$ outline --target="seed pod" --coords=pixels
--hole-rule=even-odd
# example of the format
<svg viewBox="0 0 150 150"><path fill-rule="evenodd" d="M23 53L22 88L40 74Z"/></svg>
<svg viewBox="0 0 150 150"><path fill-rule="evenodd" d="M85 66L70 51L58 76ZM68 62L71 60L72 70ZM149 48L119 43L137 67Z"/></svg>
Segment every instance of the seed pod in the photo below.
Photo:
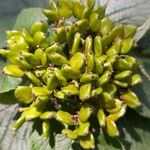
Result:
<svg viewBox="0 0 150 150"><path fill-rule="evenodd" d="M7 37L8 40L15 36L20 36L22 34L18 31L16 30L12 30L10 31L6 31Z"/></svg>
<svg viewBox="0 0 150 150"><path fill-rule="evenodd" d="M33 107L31 104L29 108L28 106L28 110L27 108L22 114L23 118L24 116L26 120L29 121L38 117L42 114L42 109L41 108Z"/></svg>
<svg viewBox="0 0 150 150"><path fill-rule="evenodd" d="M76 34L77 29L75 25L70 25L66 26L66 37L69 45L69 49L72 45L72 42L74 38L75 32Z"/></svg>
<svg viewBox="0 0 150 150"><path fill-rule="evenodd" d="M116 125L116 123L107 117L106 120L106 127L107 125L106 130L108 134L108 135L112 137L119 136L119 131Z"/></svg>
<svg viewBox="0 0 150 150"><path fill-rule="evenodd" d="M91 107L89 104L84 104L81 108L79 112L79 120L82 122L86 122L89 118L91 115L93 111L92 105Z"/></svg>
<svg viewBox="0 0 150 150"><path fill-rule="evenodd" d="M132 71L128 70L124 71L123 71L115 75L114 78L116 80L122 80L129 77L130 75L131 77Z"/></svg>
<svg viewBox="0 0 150 150"><path fill-rule="evenodd" d="M59 1L58 4L58 9L59 17L64 18L68 18L72 16L72 2L68 3L67 1Z"/></svg>
<svg viewBox="0 0 150 150"><path fill-rule="evenodd" d="M129 65L130 63L131 69L132 69L136 68L138 65L137 61L134 57L126 55L125 58L125 59L128 63Z"/></svg>
<svg viewBox="0 0 150 150"><path fill-rule="evenodd" d="M27 43L31 46L29 47L36 47L36 44L33 38L28 30L24 29L22 30L22 34Z"/></svg>
<svg viewBox="0 0 150 150"><path fill-rule="evenodd" d="M112 72L113 71L113 67L111 63L109 62L105 62L104 65L104 70Z"/></svg>
<svg viewBox="0 0 150 150"><path fill-rule="evenodd" d="M59 86L59 81L55 75L54 73L50 73L52 74L48 74L47 81L47 86L48 90L53 90L57 87Z"/></svg>
<svg viewBox="0 0 150 150"><path fill-rule="evenodd" d="M122 46L122 40L118 39L107 51L106 54L110 56L110 57L114 55L116 55L120 53L120 50Z"/></svg>
<svg viewBox="0 0 150 150"><path fill-rule="evenodd" d="M47 87L43 86L44 87L32 87L32 92L36 97L41 96L49 96L51 93L52 92L48 90Z"/></svg>
<svg viewBox="0 0 150 150"><path fill-rule="evenodd" d="M43 22L38 22L34 23L31 27L30 31L31 35L34 35L35 33L40 31L43 32L47 31L48 27L49 26L45 23Z"/></svg>
<svg viewBox="0 0 150 150"><path fill-rule="evenodd" d="M85 41L85 52L88 56L88 53L91 53L92 49L92 37L90 36L88 36Z"/></svg>
<svg viewBox="0 0 150 150"><path fill-rule="evenodd" d="M24 116L20 116L18 120L14 123L12 128L14 129L12 130L17 130L18 129L22 126L25 121L25 117Z"/></svg>
<svg viewBox="0 0 150 150"><path fill-rule="evenodd" d="M79 95L80 100L83 101L84 101L90 98L91 97L91 93L92 87L91 83L86 83L88 84L81 85Z"/></svg>
<svg viewBox="0 0 150 150"><path fill-rule="evenodd" d="M61 132L61 133L70 139L73 140L77 139L77 135L76 132L68 129L63 129Z"/></svg>
<svg viewBox="0 0 150 150"><path fill-rule="evenodd" d="M70 51L70 55L72 55L79 51L79 46L81 38L81 34L80 33L76 33L74 37L73 46L72 44L72 49Z"/></svg>
<svg viewBox="0 0 150 150"><path fill-rule="evenodd" d="M124 32L123 26L121 25L117 25L119 26L114 27L110 33L110 34L103 36L102 41L104 49L105 47L106 49L109 45L110 46L111 43L117 39L121 38L119 39L123 38Z"/></svg>
<svg viewBox="0 0 150 150"><path fill-rule="evenodd" d="M96 2L96 0L87 0L86 2L86 6L91 7L89 8L93 9Z"/></svg>
<svg viewBox="0 0 150 150"><path fill-rule="evenodd" d="M124 39L122 42L122 46L121 53L124 54L128 53L131 49L133 46L133 39L129 38L128 39Z"/></svg>
<svg viewBox="0 0 150 150"><path fill-rule="evenodd" d="M107 83L109 84L107 84L103 87L103 91L104 91L111 94L115 94L117 91L117 87L113 84Z"/></svg>
<svg viewBox="0 0 150 150"><path fill-rule="evenodd" d="M110 81L111 76L112 72L108 71L106 71L101 75L103 76L100 76L99 80L98 78L97 84L98 86L102 86Z"/></svg>
<svg viewBox="0 0 150 150"><path fill-rule="evenodd" d="M96 36L94 40L94 52L96 57L98 57L102 56L103 50L101 38L100 36Z"/></svg>
<svg viewBox="0 0 150 150"><path fill-rule="evenodd" d="M70 66L73 67L71 68L75 70L79 70L83 69L83 68L85 61L85 56L80 52L75 53L71 58L70 61Z"/></svg>
<svg viewBox="0 0 150 150"><path fill-rule="evenodd" d="M107 35L106 35L102 37L102 39L103 49L107 49L107 47L109 47L113 40L113 38L111 34Z"/></svg>
<svg viewBox="0 0 150 150"><path fill-rule="evenodd" d="M50 131L50 121L48 120L44 120L42 123L42 137L43 135L44 139L47 139L49 137Z"/></svg>
<svg viewBox="0 0 150 150"><path fill-rule="evenodd" d="M62 88L61 90L62 92L63 93L68 96L77 95L79 94L79 90L78 89L75 85L71 84L67 86Z"/></svg>
<svg viewBox="0 0 150 150"><path fill-rule="evenodd" d="M53 54L48 54L48 58L49 58L52 64L59 66L61 66L65 64L69 64L69 61L65 58L67 57L60 55L62 54L55 53L51 53Z"/></svg>
<svg viewBox="0 0 150 150"><path fill-rule="evenodd" d="M88 83L94 81L95 81L100 77L96 74L90 73L86 73L82 74L82 75L80 79L80 82L83 83Z"/></svg>
<svg viewBox="0 0 150 150"><path fill-rule="evenodd" d="M47 111L45 112L40 115L40 119L44 120L51 119L55 117L56 113L55 111Z"/></svg>
<svg viewBox="0 0 150 150"><path fill-rule="evenodd" d="M97 13L99 15L99 19L102 19L104 17L105 13L105 7L100 6L94 10L94 13Z"/></svg>
<svg viewBox="0 0 150 150"><path fill-rule="evenodd" d="M137 85L138 84L142 82L141 76L138 74L133 74L131 78L131 86Z"/></svg>
<svg viewBox="0 0 150 150"><path fill-rule="evenodd" d="M62 91L58 91L54 93L54 96L59 99L63 100L67 100L68 98Z"/></svg>
<svg viewBox="0 0 150 150"><path fill-rule="evenodd" d="M17 64L21 69L25 70L29 70L33 69L33 66L30 64L24 59L20 58L18 58L17 62L14 64Z"/></svg>
<svg viewBox="0 0 150 150"><path fill-rule="evenodd" d="M116 70L118 71L131 70L132 68L132 64L125 60L126 59L120 58L115 62L115 64L114 65Z"/></svg>
<svg viewBox="0 0 150 150"><path fill-rule="evenodd" d="M100 126L103 127L104 127L106 123L105 124L106 120L106 116L103 109L101 108L99 108L97 114L97 118Z"/></svg>
<svg viewBox="0 0 150 150"><path fill-rule="evenodd" d="M97 88L93 90L92 91L92 97L96 97L100 95L103 91L104 90L100 87Z"/></svg>
<svg viewBox="0 0 150 150"><path fill-rule="evenodd" d="M73 70L70 66L66 65L63 65L62 69L61 70L62 73L66 78L71 79L75 79L79 78L81 74L79 73L81 72Z"/></svg>
<svg viewBox="0 0 150 150"><path fill-rule="evenodd" d="M62 123L64 124L71 125L73 124L72 115L70 113L60 110L56 113L56 119Z"/></svg>
<svg viewBox="0 0 150 150"><path fill-rule="evenodd" d="M22 52L21 54L29 64L35 67L39 65L40 65L40 59L35 56L34 54L27 52Z"/></svg>
<svg viewBox="0 0 150 150"><path fill-rule="evenodd" d="M25 73L28 79L32 81L31 82L35 85L40 86L42 83L36 76L33 72L29 71Z"/></svg>
<svg viewBox="0 0 150 150"><path fill-rule="evenodd" d="M103 36L110 34L110 33L112 30L114 26L113 22L108 18L106 17L102 19L101 22L100 31Z"/></svg>
<svg viewBox="0 0 150 150"><path fill-rule="evenodd" d="M15 65L7 65L9 66L5 66L3 70L4 74L8 74L7 75L19 78L24 76L24 71L19 68L19 66Z"/></svg>
<svg viewBox="0 0 150 150"><path fill-rule="evenodd" d="M105 63L99 59L100 58L94 57L95 67L95 72L99 75L103 73L104 67L103 63Z"/></svg>
<svg viewBox="0 0 150 150"><path fill-rule="evenodd" d="M35 70L34 72L35 74L38 78L43 76L46 72L46 69L41 69L43 70Z"/></svg>
<svg viewBox="0 0 150 150"><path fill-rule="evenodd" d="M40 63L42 66L46 66L48 62L47 56L46 53L45 54L42 48L40 48L34 51L36 52L34 54L36 58L40 59Z"/></svg>
<svg viewBox="0 0 150 150"><path fill-rule="evenodd" d="M90 15L89 22L89 26L92 31L97 32L99 31L100 25L101 23L99 19L99 15L97 13L93 13Z"/></svg>
<svg viewBox="0 0 150 150"><path fill-rule="evenodd" d="M56 43L55 43L49 47L44 51L49 54L54 53L63 54L63 48Z"/></svg>
<svg viewBox="0 0 150 150"><path fill-rule="evenodd" d="M34 40L38 46L39 45L46 39L45 33L44 33L40 31L39 31L35 33L34 36Z"/></svg>
<svg viewBox="0 0 150 150"><path fill-rule="evenodd" d="M94 137L92 133L89 133L87 136L81 137L79 141L80 145L83 149L95 149L95 142Z"/></svg>
<svg viewBox="0 0 150 150"><path fill-rule="evenodd" d="M84 122L86 123L80 123L76 130L76 134L79 136L85 136L89 133L90 123L88 122Z"/></svg>
<svg viewBox="0 0 150 150"><path fill-rule="evenodd" d="M77 29L80 33L84 33L86 31L88 27L88 20L86 19L82 19L80 20L75 22L75 27L76 25Z"/></svg>
<svg viewBox="0 0 150 150"><path fill-rule="evenodd" d="M11 39L7 40L9 50L10 48L11 50L11 52L15 52L18 53L20 51L28 51L29 46L28 45L24 38L21 36L12 36Z"/></svg>
<svg viewBox="0 0 150 150"><path fill-rule="evenodd" d="M33 97L32 92L30 87L26 86L18 86L15 90L15 96L17 99L18 100L21 102L26 103L27 104L32 102L33 101Z"/></svg>
<svg viewBox="0 0 150 150"><path fill-rule="evenodd" d="M55 32L54 37L55 41L61 44L64 44L62 43L66 42L66 33L65 26L60 26L62 27L57 28L56 33Z"/></svg>
<svg viewBox="0 0 150 150"><path fill-rule="evenodd" d="M53 10L57 9L57 3L56 5L55 0L50 0L49 3L50 8Z"/></svg>
<svg viewBox="0 0 150 150"><path fill-rule="evenodd" d="M50 10L44 9L43 11L44 15L48 18L48 20L53 22L58 20L59 19L59 15L58 10Z"/></svg>
<svg viewBox="0 0 150 150"><path fill-rule="evenodd" d="M54 68L54 73L55 75L64 87L65 86L68 84L66 79L63 75L60 69L56 68Z"/></svg>
<svg viewBox="0 0 150 150"><path fill-rule="evenodd" d="M112 94L105 92L103 92L100 100L103 100L104 102L104 107L107 109L111 109L115 107L115 100Z"/></svg>
<svg viewBox="0 0 150 150"><path fill-rule="evenodd" d="M74 7L73 8L73 16L78 19L81 19L81 14L83 13L84 7L81 3L81 2L76 1L74 2L73 3Z"/></svg>
<svg viewBox="0 0 150 150"><path fill-rule="evenodd" d="M124 27L124 38L131 38L135 35L137 28L135 25L128 25Z"/></svg>
<svg viewBox="0 0 150 150"><path fill-rule="evenodd" d="M88 53L87 56L87 72L92 72L94 69L95 65L94 58L93 54ZM98 62L97 61L97 63L98 63ZM97 66L98 68L98 65Z"/></svg>
<svg viewBox="0 0 150 150"><path fill-rule="evenodd" d="M116 121L125 114L127 105L125 104L124 104L121 109L117 112L109 115L108 118L113 121Z"/></svg>
<svg viewBox="0 0 150 150"><path fill-rule="evenodd" d="M113 40L121 38L119 39L122 39L124 35L124 29L122 25L120 24L119 24L115 26L112 30L110 34Z"/></svg>
<svg viewBox="0 0 150 150"><path fill-rule="evenodd" d="M121 99L125 101L130 108L134 108L133 109L138 107L139 105L140 107L140 102L136 94L130 90L127 91L120 96Z"/></svg>
<svg viewBox="0 0 150 150"><path fill-rule="evenodd" d="M119 112L121 109L123 105L123 102L118 99L115 99L115 107L111 109L107 109L108 112L112 114L115 113Z"/></svg>
<svg viewBox="0 0 150 150"><path fill-rule="evenodd" d="M44 109L47 102L48 102L49 98L47 95L40 95L42 96L37 96L33 103L31 105L32 107L36 107L38 109L43 110L43 107ZM42 111L42 113L43 113L43 112Z"/></svg>
<svg viewBox="0 0 150 150"><path fill-rule="evenodd" d="M124 88L128 87L128 83L127 83L123 81L113 80L112 83L120 87Z"/></svg>
<svg viewBox="0 0 150 150"><path fill-rule="evenodd" d="M84 9L81 15L81 19L85 19L83 18L88 19L89 19L89 17L91 13L92 9L89 7L84 7Z"/></svg>
<svg viewBox="0 0 150 150"><path fill-rule="evenodd" d="M117 55L111 55L113 56L109 56L107 59L107 62L111 63L111 66L112 64L114 68L114 63L117 61L119 56Z"/></svg>

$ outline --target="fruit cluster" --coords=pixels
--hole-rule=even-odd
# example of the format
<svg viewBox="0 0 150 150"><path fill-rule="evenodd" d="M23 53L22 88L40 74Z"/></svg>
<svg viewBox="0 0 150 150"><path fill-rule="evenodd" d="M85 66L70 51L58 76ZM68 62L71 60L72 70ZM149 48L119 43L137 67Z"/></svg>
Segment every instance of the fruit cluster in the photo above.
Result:
<svg viewBox="0 0 150 150"><path fill-rule="evenodd" d="M134 46L134 42L132 38L136 31L136 27L133 25L114 24L108 17L105 17L105 7L94 8L95 0L87 0L86 4L83 4L77 0L70 1L66 0L60 0L57 5L53 0L50 0L50 10L43 10L43 12L48 19L48 22L38 22L33 24L30 30L25 29L18 31L15 30L7 32L7 50L3 49L0 50L0 54L8 59L10 64L3 69L4 74L11 76L22 78L26 78L29 82L25 85L21 85L16 88L14 94L17 99L20 103L24 103L24 107L20 107L21 116L15 123L13 127L16 131L25 121L29 121L38 118L42 120L42 127L43 135L45 138L49 137L51 126L51 120L55 119L63 125L62 134L73 140L77 140L84 149L93 149L95 146L95 140L90 120L93 118L98 120L100 126L106 130L109 136L113 137L120 135L116 123L117 120L125 114L127 106L134 109L140 105L139 99L133 91L131 91L131 87L141 82L141 78L139 74L135 73L138 67L138 63L134 57L127 54ZM49 32L49 26L53 30L51 34ZM71 21L68 21L68 17Z"/></svg>

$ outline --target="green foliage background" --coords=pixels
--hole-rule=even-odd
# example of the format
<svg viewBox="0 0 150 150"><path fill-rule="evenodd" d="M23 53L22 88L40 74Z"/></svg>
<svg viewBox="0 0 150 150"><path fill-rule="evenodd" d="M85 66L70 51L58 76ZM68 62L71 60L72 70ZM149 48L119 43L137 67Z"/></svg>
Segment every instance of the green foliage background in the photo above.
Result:
<svg viewBox="0 0 150 150"><path fill-rule="evenodd" d="M101 129L98 134L96 150L101 150L144 150L148 150L150 146L150 141L149 143L150 135L150 10L149 8L150 4L150 0L118 0L120 1L112 0L97 0L97 5L101 4L107 6L106 12L108 16L116 22L128 23L132 23L138 25L138 31L135 37L138 45L136 49L132 54L137 58L141 65L141 72L143 80L143 83L134 89L139 97L141 101L142 105L139 109L133 111L129 109L124 117L120 119L118 123L120 128L120 133L121 133L119 138L111 138L106 135ZM0 57L0 149L3 150L60 150L79 150L81 149L78 144L71 141L60 135L57 135L55 138L51 137L48 140L44 141L40 134L36 129L37 124L35 123L32 129L32 123L28 123L24 124L22 128L15 133L11 129L11 125L17 114L17 109L18 107L16 103L17 102L13 95L13 91L17 85L21 84L22 80L2 75L2 71L3 67L8 63ZM46 19L42 13L41 8L48 8L48 0L0 0L0 48L5 47L6 45L6 36L5 32L8 30L26 28L30 27L32 23L41 20Z"/></svg>

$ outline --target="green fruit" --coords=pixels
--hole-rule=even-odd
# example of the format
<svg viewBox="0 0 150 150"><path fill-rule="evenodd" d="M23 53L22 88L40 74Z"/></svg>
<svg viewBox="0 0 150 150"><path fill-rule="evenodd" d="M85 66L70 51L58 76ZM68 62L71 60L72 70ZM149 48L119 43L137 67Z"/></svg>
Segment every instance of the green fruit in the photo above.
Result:
<svg viewBox="0 0 150 150"><path fill-rule="evenodd" d="M81 147L85 149L94 149L95 147L95 142L94 135L91 133L88 134L88 135L80 138L79 142Z"/></svg>
<svg viewBox="0 0 150 150"><path fill-rule="evenodd" d="M23 103L27 104L32 102L34 98L32 92L31 88L27 86L18 86L15 90L15 96L17 99L18 100Z"/></svg>
<svg viewBox="0 0 150 150"><path fill-rule="evenodd" d="M109 136L112 137L119 136L119 131L117 127L115 122L109 118L106 118L106 130Z"/></svg>
<svg viewBox="0 0 150 150"><path fill-rule="evenodd" d="M8 74L7 75L19 78L24 76L24 71L19 68L19 66L15 65L9 65L5 67L4 68L3 70L4 74Z"/></svg>
<svg viewBox="0 0 150 150"><path fill-rule="evenodd" d="M72 115L70 113L60 110L56 113L56 119L62 123L64 124L71 125L73 124Z"/></svg>
<svg viewBox="0 0 150 150"><path fill-rule="evenodd" d="M92 87L91 83L86 83L88 84L81 85L79 93L79 97L81 101L83 101L87 100L91 97L91 93Z"/></svg>
<svg viewBox="0 0 150 150"><path fill-rule="evenodd" d="M140 107L140 102L138 98L135 93L130 90L127 91L119 97L126 102L129 107L133 108L133 109L138 107L139 105Z"/></svg>
<svg viewBox="0 0 150 150"><path fill-rule="evenodd" d="M50 130L50 121L48 120L44 120L42 124L42 135L46 140L49 136Z"/></svg>
<svg viewBox="0 0 150 150"><path fill-rule="evenodd" d="M63 129L62 132L62 134L69 138L70 139L74 140L77 139L77 135L76 132L73 131L68 129Z"/></svg>
<svg viewBox="0 0 150 150"><path fill-rule="evenodd" d="M106 120L106 116L103 109L101 108L99 108L97 114L97 118L100 126L103 127L104 127L106 123L105 124Z"/></svg>
<svg viewBox="0 0 150 150"><path fill-rule="evenodd" d="M79 136L86 136L89 132L90 123L88 122L83 122L85 123L80 123L76 130L76 134Z"/></svg>
<svg viewBox="0 0 150 150"><path fill-rule="evenodd" d="M91 115L93 111L92 107L90 105L86 104L84 104L81 108L79 112L79 118L81 122L86 122L89 118Z"/></svg>

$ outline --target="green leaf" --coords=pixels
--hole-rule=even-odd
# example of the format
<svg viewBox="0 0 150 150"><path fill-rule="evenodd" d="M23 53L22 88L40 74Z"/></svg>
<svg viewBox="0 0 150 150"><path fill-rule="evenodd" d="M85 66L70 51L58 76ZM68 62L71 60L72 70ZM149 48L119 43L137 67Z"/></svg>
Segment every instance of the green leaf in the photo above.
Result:
<svg viewBox="0 0 150 150"><path fill-rule="evenodd" d="M150 17L143 25L138 28L137 32L134 37L135 42L137 42L141 40L144 41L139 43L141 46L142 42L144 44L143 42L145 41L141 39L145 36L145 35L150 29ZM147 40L148 40L148 39L147 38ZM142 45L142 47L143 47L143 46Z"/></svg>
<svg viewBox="0 0 150 150"><path fill-rule="evenodd" d="M7 62L6 62L2 60L1 59L0 57L0 93L2 93L7 92L16 88L22 81L22 79L20 78L11 77L6 75L2 74L3 67L7 65Z"/></svg>
<svg viewBox="0 0 150 150"><path fill-rule="evenodd" d="M99 133L97 145L97 149L99 150L103 149L104 150L111 150L109 149L114 150L124 150L124 147L121 142L119 138L112 138L107 135L107 133L105 133L105 132L101 130L101 132Z"/></svg>
<svg viewBox="0 0 150 150"><path fill-rule="evenodd" d="M18 18L14 27L14 29L21 30L23 28L30 28L33 23L39 21L44 20L47 18L43 15L42 10L41 8L28 8L30 9L25 9L19 14Z"/></svg>
<svg viewBox="0 0 150 150"><path fill-rule="evenodd" d="M136 110L139 114L145 117L149 117L150 119L150 101L149 96L150 98L150 93L148 89L150 89L150 63L149 59L145 58L138 58L140 57L137 58L141 65L141 67L140 68L143 82L139 85L134 88L136 93L138 96L141 102L141 107L140 107L137 109Z"/></svg>
<svg viewBox="0 0 150 150"><path fill-rule="evenodd" d="M14 96L14 90L11 91L3 93L0 93L0 103L3 104L8 104L6 105L15 104L19 102L17 100Z"/></svg>
<svg viewBox="0 0 150 150"><path fill-rule="evenodd" d="M16 119L17 115L18 115L16 110L18 109L18 105L5 105L1 104L0 107L0 134L0 149L3 150L18 150L16 149L25 150L30 150L29 142L29 138L32 128L32 123L25 123L20 130L16 131L17 132L12 131L12 125Z"/></svg>
<svg viewBox="0 0 150 150"><path fill-rule="evenodd" d="M148 150L150 145L149 138L150 140L150 128L149 123L150 125L150 119L142 117L135 112L136 111L130 110L129 110L125 116L125 117L122 118L119 123L121 132L121 134L120 138L126 149L127 150L139 150L143 149L144 150Z"/></svg>
<svg viewBox="0 0 150 150"><path fill-rule="evenodd" d="M17 17L15 16L11 17L10 19L10 17L6 17L2 19L1 18L0 25L0 48L3 47L7 46L6 45L6 32L7 30L11 30L14 24Z"/></svg>
<svg viewBox="0 0 150 150"><path fill-rule="evenodd" d="M20 78L16 78L5 75L1 75L3 76L0 76L0 93L8 92L9 91L14 89L21 83L22 79Z"/></svg>

